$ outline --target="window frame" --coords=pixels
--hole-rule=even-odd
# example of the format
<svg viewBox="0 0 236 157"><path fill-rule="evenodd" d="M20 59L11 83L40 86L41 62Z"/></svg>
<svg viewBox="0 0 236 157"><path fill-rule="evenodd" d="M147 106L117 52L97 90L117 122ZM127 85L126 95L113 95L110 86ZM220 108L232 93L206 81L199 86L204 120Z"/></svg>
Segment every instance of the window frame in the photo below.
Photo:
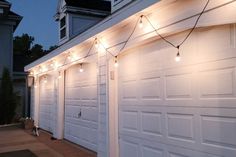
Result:
<svg viewBox="0 0 236 157"><path fill-rule="evenodd" d="M62 40L67 37L67 25L66 16L64 16L60 19L59 24L59 26L60 40ZM63 33L63 37L62 35Z"/></svg>

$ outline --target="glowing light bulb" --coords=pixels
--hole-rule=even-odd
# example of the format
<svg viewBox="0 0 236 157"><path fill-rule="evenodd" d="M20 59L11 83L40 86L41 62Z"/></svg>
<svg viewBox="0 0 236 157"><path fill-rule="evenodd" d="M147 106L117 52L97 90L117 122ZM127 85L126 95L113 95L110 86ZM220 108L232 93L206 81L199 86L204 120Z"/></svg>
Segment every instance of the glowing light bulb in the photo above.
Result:
<svg viewBox="0 0 236 157"><path fill-rule="evenodd" d="M59 71L58 79L61 79L62 77L61 73Z"/></svg>
<svg viewBox="0 0 236 157"><path fill-rule="evenodd" d="M143 28L143 21L142 20L143 16L144 15L140 16L139 27L139 28Z"/></svg>
<svg viewBox="0 0 236 157"><path fill-rule="evenodd" d="M114 66L117 67L119 66L117 59L117 55L115 58L115 61Z"/></svg>
<svg viewBox="0 0 236 157"><path fill-rule="evenodd" d="M39 72L43 72L43 71L42 67L39 67Z"/></svg>
<svg viewBox="0 0 236 157"><path fill-rule="evenodd" d="M71 55L68 55L67 58L69 60L73 59L72 58Z"/></svg>
<svg viewBox="0 0 236 157"><path fill-rule="evenodd" d="M29 75L34 75L34 71L31 71Z"/></svg>
<svg viewBox="0 0 236 157"><path fill-rule="evenodd" d="M50 65L52 68L56 65L55 64L53 60Z"/></svg>
<svg viewBox="0 0 236 157"><path fill-rule="evenodd" d="M79 70L81 73L85 71L84 70L82 66L82 62L80 65L80 69Z"/></svg>
<svg viewBox="0 0 236 157"><path fill-rule="evenodd" d="M37 88L39 86L35 85L34 88Z"/></svg>
<svg viewBox="0 0 236 157"><path fill-rule="evenodd" d="M95 39L95 47L98 48L99 46L97 39Z"/></svg>
<svg viewBox="0 0 236 157"><path fill-rule="evenodd" d="M119 65L117 61L116 61L114 65L116 67L120 66Z"/></svg>
<svg viewBox="0 0 236 157"><path fill-rule="evenodd" d="M47 83L47 77L45 75L43 82L44 80L44 83Z"/></svg>
<svg viewBox="0 0 236 157"><path fill-rule="evenodd" d="M181 60L180 53L178 52L175 58L175 61L178 62Z"/></svg>

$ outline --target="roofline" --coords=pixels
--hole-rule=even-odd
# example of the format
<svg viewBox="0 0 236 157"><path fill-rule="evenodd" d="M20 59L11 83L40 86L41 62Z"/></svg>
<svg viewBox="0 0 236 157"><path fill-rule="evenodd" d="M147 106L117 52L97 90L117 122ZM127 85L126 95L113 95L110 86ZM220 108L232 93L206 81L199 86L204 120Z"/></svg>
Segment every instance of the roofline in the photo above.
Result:
<svg viewBox="0 0 236 157"><path fill-rule="evenodd" d="M48 54L42 57L28 65L24 68L25 71L29 71L32 68L62 53L70 48L79 44L98 34L115 25L116 24L117 24L129 17L148 7L156 3L161 1L159 0L150 0L145 2L144 4L142 0L137 0L123 8L124 9L119 10L106 18L97 24L81 34L73 38Z"/></svg>

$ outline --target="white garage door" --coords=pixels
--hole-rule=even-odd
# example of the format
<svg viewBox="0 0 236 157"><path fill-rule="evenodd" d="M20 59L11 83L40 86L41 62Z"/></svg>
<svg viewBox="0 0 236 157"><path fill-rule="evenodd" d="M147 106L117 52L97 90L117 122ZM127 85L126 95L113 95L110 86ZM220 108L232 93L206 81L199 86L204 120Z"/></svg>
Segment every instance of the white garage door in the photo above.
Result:
<svg viewBox="0 0 236 157"><path fill-rule="evenodd" d="M222 26L216 28L202 29L193 35L190 40L186 43L182 49L182 60L178 63L174 62L175 53L174 49L163 43L157 42L148 44L144 47L140 47L119 57L119 68L118 72L119 96L118 100L119 108L119 136L120 156L123 157L236 157L236 60L235 37L234 32L235 28L228 26ZM179 37L174 37L173 40Z"/></svg>
<svg viewBox="0 0 236 157"><path fill-rule="evenodd" d="M79 69L80 65L69 68L66 72L65 93L65 138L66 139L80 145L97 152L97 136L98 122L97 89L97 73L96 64L83 64L84 72L80 72Z"/></svg>
<svg viewBox="0 0 236 157"><path fill-rule="evenodd" d="M39 127L43 129L52 133L53 133L54 124L53 120L54 104L55 103L54 100L54 81L53 77L49 76L44 76L40 78L40 86L39 84L40 91L39 116Z"/></svg>

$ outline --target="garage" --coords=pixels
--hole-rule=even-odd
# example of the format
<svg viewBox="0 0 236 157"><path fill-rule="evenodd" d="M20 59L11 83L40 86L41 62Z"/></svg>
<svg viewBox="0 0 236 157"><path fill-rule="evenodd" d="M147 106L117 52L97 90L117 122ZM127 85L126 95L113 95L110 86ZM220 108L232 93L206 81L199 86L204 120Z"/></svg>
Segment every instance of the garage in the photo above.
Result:
<svg viewBox="0 0 236 157"><path fill-rule="evenodd" d="M97 152L98 116L97 83L97 67L96 63L84 63L82 64L75 65L66 70L65 83L65 124L64 138L72 142L94 151Z"/></svg>
<svg viewBox="0 0 236 157"><path fill-rule="evenodd" d="M45 75L40 78L39 87L39 127L44 130L49 131L47 132L53 133L55 124L54 117L55 114L53 114L55 111L55 105L54 84L54 80L53 76L49 75Z"/></svg>
<svg viewBox="0 0 236 157"><path fill-rule="evenodd" d="M119 131L119 139L120 157L207 157L232 157L236 156L236 136L235 132L236 128L236 66L235 39L231 38L234 32L234 25L224 25L197 29L192 36L180 50L181 58L180 62L175 61L176 50L160 40L151 42L142 46L134 48L123 54L119 55L118 82ZM185 32L169 37L172 41L178 43Z"/></svg>

